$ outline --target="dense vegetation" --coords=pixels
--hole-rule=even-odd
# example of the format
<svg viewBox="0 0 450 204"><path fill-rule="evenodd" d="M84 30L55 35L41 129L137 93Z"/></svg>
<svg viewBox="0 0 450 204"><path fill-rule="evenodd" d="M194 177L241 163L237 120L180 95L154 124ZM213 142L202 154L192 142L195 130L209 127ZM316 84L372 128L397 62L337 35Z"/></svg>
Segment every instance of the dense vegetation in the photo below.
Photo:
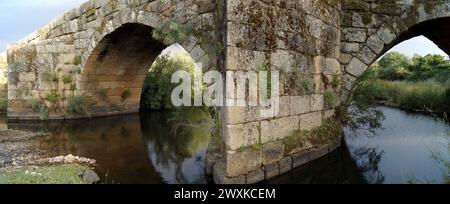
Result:
<svg viewBox="0 0 450 204"><path fill-rule="evenodd" d="M382 102L408 110L414 111L447 113L450 112L450 61L441 55L427 55L423 57L416 55L410 59L403 54L396 52L392 52L387 54L376 63L371 68L363 77L355 94L355 101L362 103L369 104L382 101Z"/></svg>
<svg viewBox="0 0 450 204"><path fill-rule="evenodd" d="M187 52L181 51L174 54L166 54L161 56L157 58L150 69L144 84L141 102L141 107L147 110L151 110L172 109L173 107L171 101L171 93L173 89L178 85L176 84L172 84L171 81L172 74L179 70L186 71L193 76L194 72L194 62Z"/></svg>

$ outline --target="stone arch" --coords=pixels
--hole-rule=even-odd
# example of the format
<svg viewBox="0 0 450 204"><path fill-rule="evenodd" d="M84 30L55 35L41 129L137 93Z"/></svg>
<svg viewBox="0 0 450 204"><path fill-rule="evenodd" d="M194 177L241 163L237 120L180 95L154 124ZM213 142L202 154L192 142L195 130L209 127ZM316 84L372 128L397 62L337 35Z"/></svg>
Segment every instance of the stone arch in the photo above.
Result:
<svg viewBox="0 0 450 204"><path fill-rule="evenodd" d="M370 1L362 1L358 3L351 1L343 2L343 8L341 20L342 27L341 46L341 54L340 59L343 76L342 87L342 99L343 103L349 102L351 98L352 93L356 87L358 79L369 67L369 66L390 49L396 45L404 41L417 36L424 35L434 42L442 49L449 54L450 50L450 43L442 37L443 28L445 28L445 33L450 33L450 28L448 24L450 21L450 1L445 1L440 2L422 1L413 1L401 3L370 3ZM388 10L379 10L383 8Z"/></svg>
<svg viewBox="0 0 450 204"><path fill-rule="evenodd" d="M89 97L94 102L90 109L90 115L95 116L110 115L139 112L142 89L147 74L149 69L155 60L167 46L160 42L152 38L152 32L154 28L141 23L125 23L113 31L108 33L98 42L93 50L85 52L90 54L82 64L83 67L77 82L79 89L79 93ZM198 56L198 52L202 53L203 57L208 55L198 44L195 49L187 52L192 56ZM193 60L197 63L201 63L201 57ZM129 95L125 100L123 96L127 91Z"/></svg>
<svg viewBox="0 0 450 204"><path fill-rule="evenodd" d="M73 84L62 83L62 80L51 82L43 79L40 73L51 71L57 73L60 77L69 76L76 85L75 95L85 94L89 88L86 68L90 64L94 64L90 58L97 51L98 47L104 45L104 39L123 27L129 25L138 25L147 26L148 40L152 37L151 29L160 28L166 21L172 21L182 25L191 25L196 32L179 43L188 51L195 62L202 63L205 70L218 67L219 58L216 52L207 52L208 46L207 42L219 42L220 30L216 19L218 3L214 1L139 1L105 0L91 0L85 2L79 7L66 12L62 15L32 34L8 48L9 61L8 66L13 68L11 74L17 82L17 86L9 86L8 91L12 93L8 99L10 103L9 115L10 119L37 119L41 118L35 109L28 107L29 100L37 100L46 106L53 105L47 101L46 96L53 94L59 99L57 107L48 108L48 119L68 119L88 117L103 116L104 112L100 110L99 114L72 114L67 112L66 108L67 100L72 93ZM27 95L22 94L22 87L27 88ZM118 111L111 114L119 114L129 111ZM29 64L37 65L32 68Z"/></svg>

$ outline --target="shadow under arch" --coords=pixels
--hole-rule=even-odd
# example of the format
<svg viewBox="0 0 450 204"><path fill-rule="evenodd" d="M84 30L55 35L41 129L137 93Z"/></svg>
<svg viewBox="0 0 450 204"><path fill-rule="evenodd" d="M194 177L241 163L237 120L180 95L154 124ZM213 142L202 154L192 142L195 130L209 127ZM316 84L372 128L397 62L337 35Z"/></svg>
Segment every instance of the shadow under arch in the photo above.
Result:
<svg viewBox="0 0 450 204"><path fill-rule="evenodd" d="M152 38L152 34L153 28L142 24L134 23L128 23L123 25L111 33L105 36L97 45L90 55L82 71L78 86L84 95L89 98L92 103L89 108L92 115L114 115L128 113L139 112L140 99L143 84L149 69L157 57L167 46Z"/></svg>

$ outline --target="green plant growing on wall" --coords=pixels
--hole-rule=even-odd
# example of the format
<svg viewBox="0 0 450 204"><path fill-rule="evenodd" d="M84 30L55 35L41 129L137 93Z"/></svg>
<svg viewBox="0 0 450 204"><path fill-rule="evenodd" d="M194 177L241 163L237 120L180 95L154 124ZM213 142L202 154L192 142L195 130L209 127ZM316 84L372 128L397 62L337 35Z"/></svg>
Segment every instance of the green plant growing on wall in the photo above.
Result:
<svg viewBox="0 0 450 204"><path fill-rule="evenodd" d="M42 76L41 74L43 80L49 82L54 82L56 83L60 81L58 80L60 80L58 71L54 69L49 69L45 70L42 74Z"/></svg>
<svg viewBox="0 0 450 204"><path fill-rule="evenodd" d="M130 90L126 90L122 92L121 96L122 102L125 102L131 95L131 91Z"/></svg>
<svg viewBox="0 0 450 204"><path fill-rule="evenodd" d="M45 103L43 103L40 101L36 99L31 99L27 101L27 107L31 108L31 109L39 114L41 120L44 120L48 118L49 117L49 113L47 107L46 108Z"/></svg>
<svg viewBox="0 0 450 204"><path fill-rule="evenodd" d="M340 101L340 100L336 93L330 90L327 90L324 94L324 102L326 107L329 108L335 108L339 105Z"/></svg>
<svg viewBox="0 0 450 204"><path fill-rule="evenodd" d="M332 84L333 88L337 89L341 85L342 81L340 76L336 75L334 76L333 76L331 84Z"/></svg>
<svg viewBox="0 0 450 204"><path fill-rule="evenodd" d="M61 97L56 91L52 91L52 92L46 95L45 100L49 102L50 104L51 102L51 106L56 109L58 106L59 101L61 98Z"/></svg>
<svg viewBox="0 0 450 204"><path fill-rule="evenodd" d="M74 57L74 58L72 62L72 64L77 66L81 64L82 62L81 56L78 56Z"/></svg>
<svg viewBox="0 0 450 204"><path fill-rule="evenodd" d="M71 83L69 89L71 91L71 95L74 96L75 96L75 92L77 89L76 83Z"/></svg>
<svg viewBox="0 0 450 204"><path fill-rule="evenodd" d="M72 76L68 75L63 75L62 80L65 85L68 85L72 83L73 81L73 80Z"/></svg>
<svg viewBox="0 0 450 204"><path fill-rule="evenodd" d="M153 38L162 42L166 45L168 46L173 44L182 42L188 38L193 32L193 30L192 26L188 25L182 25L172 20L170 20L165 22L159 27L154 29L152 34Z"/></svg>
<svg viewBox="0 0 450 204"><path fill-rule="evenodd" d="M209 34L203 31L197 31L193 33L196 35L194 36L198 36L200 43L201 46L207 53L216 54L222 53L224 51L224 47L222 43L221 42L213 41L211 40L211 36L207 35Z"/></svg>
<svg viewBox="0 0 450 204"><path fill-rule="evenodd" d="M67 100L67 112L70 113L87 113L87 105L88 103L84 96L70 96Z"/></svg>
<svg viewBox="0 0 450 204"><path fill-rule="evenodd" d="M310 78L306 76L297 76L297 74L294 74L292 79L296 89L300 94L305 95L309 95L313 93L314 93L315 87L314 81Z"/></svg>

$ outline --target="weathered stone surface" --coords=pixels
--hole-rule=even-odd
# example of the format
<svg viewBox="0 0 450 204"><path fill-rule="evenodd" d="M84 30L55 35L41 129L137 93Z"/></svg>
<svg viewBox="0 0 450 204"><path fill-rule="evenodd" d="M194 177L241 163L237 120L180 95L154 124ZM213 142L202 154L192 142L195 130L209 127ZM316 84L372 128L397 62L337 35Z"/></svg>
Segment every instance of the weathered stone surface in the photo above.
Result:
<svg viewBox="0 0 450 204"><path fill-rule="evenodd" d="M224 139L228 149L231 150L235 150L239 149L243 147L247 147L256 144L258 144L260 139L259 132L259 127L260 123L258 122L254 122L252 123L243 124L237 125L226 125L224 128Z"/></svg>
<svg viewBox="0 0 450 204"><path fill-rule="evenodd" d="M229 177L235 177L246 174L262 166L262 150L257 148L249 147L250 148L246 148L239 151L231 152L227 152L226 157L226 176Z"/></svg>
<svg viewBox="0 0 450 204"><path fill-rule="evenodd" d="M324 110L324 95L320 94L314 94L316 95L312 95L311 100L311 102L312 106L311 111L319 111Z"/></svg>
<svg viewBox="0 0 450 204"><path fill-rule="evenodd" d="M358 77L362 75L364 73L368 66L362 62L357 58L353 58L350 62L346 69L348 73L356 77Z"/></svg>
<svg viewBox="0 0 450 204"><path fill-rule="evenodd" d="M214 173L213 178L215 183L218 184L244 184L246 183L246 179L245 175L242 175L234 177L228 177L227 178L225 168L226 170L226 164L223 162L218 162L214 167Z"/></svg>
<svg viewBox="0 0 450 204"><path fill-rule="evenodd" d="M283 174L289 172L291 170L292 170L293 165L292 160L292 158L291 157L287 157L283 159L284 160L279 161L279 166L280 174Z"/></svg>
<svg viewBox="0 0 450 204"><path fill-rule="evenodd" d="M329 119L335 116L336 112L334 109L330 109L332 110L327 110L323 112L323 120Z"/></svg>
<svg viewBox="0 0 450 204"><path fill-rule="evenodd" d="M318 147L315 148L310 151L310 158L311 160L315 160L320 158L328 154L329 152L329 145L327 145L329 144Z"/></svg>
<svg viewBox="0 0 450 204"><path fill-rule="evenodd" d="M314 113L305 114L300 116L300 129L303 130L309 131L321 126L322 124L322 113L320 112L312 112Z"/></svg>
<svg viewBox="0 0 450 204"><path fill-rule="evenodd" d="M383 25L380 29L377 33L377 34L384 43L387 44L391 43L396 37L396 35L386 24L384 27Z"/></svg>
<svg viewBox="0 0 450 204"><path fill-rule="evenodd" d="M374 34L375 35L370 36L367 41L367 46L371 48L370 49L377 54L378 54L382 51L384 47L384 43L378 36Z"/></svg>
<svg viewBox="0 0 450 204"><path fill-rule="evenodd" d="M265 172L265 176L266 180L269 179L273 178L279 175L280 174L279 167L278 163L276 161L275 163L269 164L264 166Z"/></svg>
<svg viewBox="0 0 450 204"><path fill-rule="evenodd" d="M264 145L263 148L263 163L264 165L276 162L282 159L284 155L284 146L283 142L279 141L277 142L272 142Z"/></svg>
<svg viewBox="0 0 450 204"><path fill-rule="evenodd" d="M290 108L291 114L297 115L306 113L311 112L311 96L304 95L306 96L291 96L290 101L291 106Z"/></svg>
<svg viewBox="0 0 450 204"><path fill-rule="evenodd" d="M292 156L293 166L295 168L302 166L306 164L311 161L310 158L310 153L307 149L306 151L298 153Z"/></svg>
<svg viewBox="0 0 450 204"><path fill-rule="evenodd" d="M262 121L261 124L261 143L264 143L263 144L279 140L285 138L289 136L295 131L299 129L299 117L297 116L293 116L291 117L287 117L266 121ZM276 131L273 130L278 130Z"/></svg>
<svg viewBox="0 0 450 204"><path fill-rule="evenodd" d="M265 172L260 168L256 170L251 172L246 175L246 180L247 184L255 184L261 182L265 180Z"/></svg>

